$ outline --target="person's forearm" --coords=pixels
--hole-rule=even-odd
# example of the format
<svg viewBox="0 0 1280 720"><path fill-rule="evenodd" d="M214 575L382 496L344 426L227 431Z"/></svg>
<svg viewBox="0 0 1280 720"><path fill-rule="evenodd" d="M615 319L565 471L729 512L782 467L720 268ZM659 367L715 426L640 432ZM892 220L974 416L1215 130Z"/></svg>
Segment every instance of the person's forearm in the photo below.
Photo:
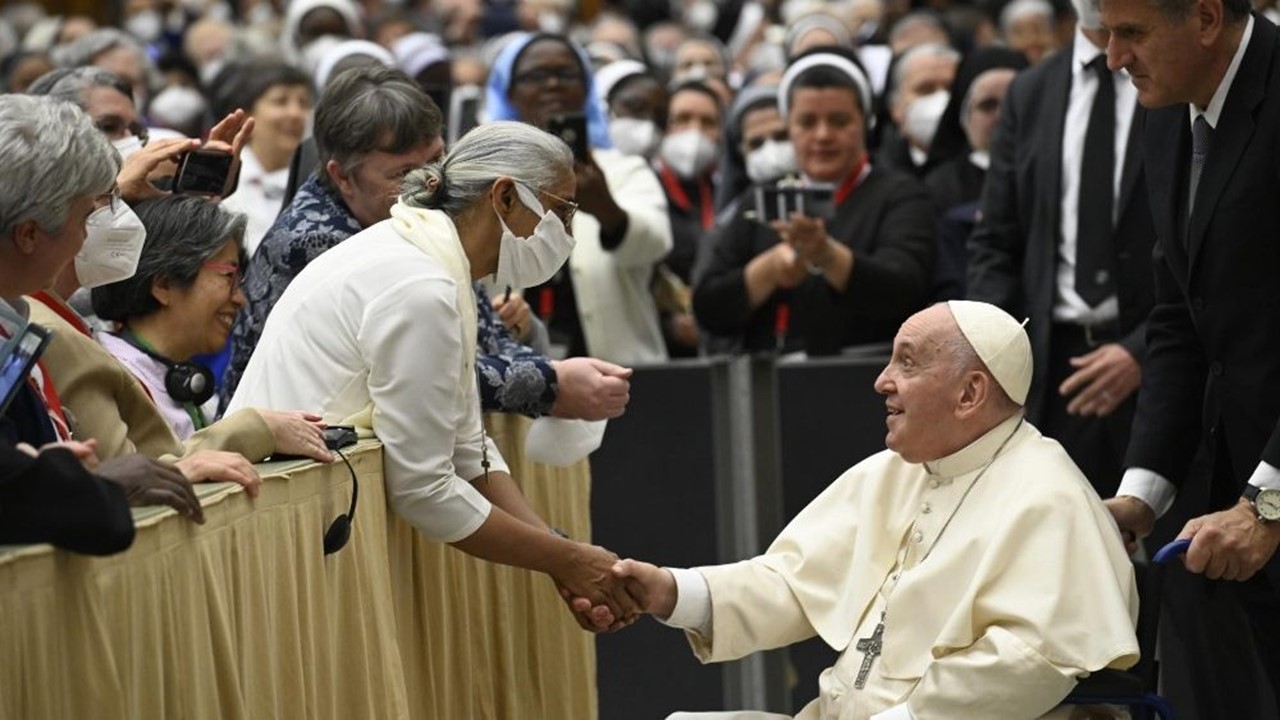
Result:
<svg viewBox="0 0 1280 720"><path fill-rule="evenodd" d="M838 292L843 293L847 287L854 262L854 255L851 249L839 243L829 239L829 251L822 265L823 277L830 286Z"/></svg>
<svg viewBox="0 0 1280 720"><path fill-rule="evenodd" d="M550 532L513 516L495 504L485 521L473 534L451 544L456 548L481 559L554 575L563 570L576 544Z"/></svg>
<svg viewBox="0 0 1280 720"><path fill-rule="evenodd" d="M549 527L531 507L517 484L508 473L492 471L487 474L487 479L483 476L471 481L473 486L492 503L516 519L523 521L545 532L549 531Z"/></svg>
<svg viewBox="0 0 1280 720"><path fill-rule="evenodd" d="M754 257L744 268L744 278L749 308L753 311L765 303L777 288L778 283L772 255L768 252Z"/></svg>

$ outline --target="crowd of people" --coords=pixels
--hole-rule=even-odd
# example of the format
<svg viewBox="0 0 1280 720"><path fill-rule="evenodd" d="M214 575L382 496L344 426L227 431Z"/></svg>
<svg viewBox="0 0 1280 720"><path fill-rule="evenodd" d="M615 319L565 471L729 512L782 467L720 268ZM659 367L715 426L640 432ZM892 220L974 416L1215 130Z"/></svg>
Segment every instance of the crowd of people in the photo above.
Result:
<svg viewBox="0 0 1280 720"><path fill-rule="evenodd" d="M1276 7L1242 0L928 0L618 0L587 11L568 0L130 0L111 26L19 1L0 9L0 161L12 178L0 193L0 347L35 323L53 335L0 416L0 538L104 555L127 549L133 535L129 505L164 504L201 523L195 482L232 481L257 494L257 461L291 455L330 463L325 426L349 423L384 443L388 502L426 536L478 557L548 574L585 630L620 630L648 612L688 632L700 659L720 660L818 635L842 653L805 718L1028 717L1046 714L1082 675L1133 663L1134 574L1126 557L1176 503L1189 519L1187 567L1207 583L1177 591L1192 718L1279 716L1280 657L1271 646L1280 607L1280 404L1271 285L1280 92L1275 91ZM561 535L534 512L482 422L483 411L598 421L625 413L633 366L725 353L833 355L870 343L892 348L876 390L887 398L888 450L843 475L758 558L725 568L661 569ZM1219 690L1243 676L1268 685L1237 695Z"/></svg>

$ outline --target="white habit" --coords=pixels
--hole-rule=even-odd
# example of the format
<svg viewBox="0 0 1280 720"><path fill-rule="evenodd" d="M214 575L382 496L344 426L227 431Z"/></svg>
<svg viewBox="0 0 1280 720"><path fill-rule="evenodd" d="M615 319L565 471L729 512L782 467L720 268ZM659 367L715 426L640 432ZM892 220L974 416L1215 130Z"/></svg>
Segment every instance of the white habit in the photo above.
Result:
<svg viewBox="0 0 1280 720"><path fill-rule="evenodd" d="M695 654L704 662L726 661L819 636L842 655L820 676L820 697L799 713L800 720L941 719L1025 720L1048 714L1084 674L1106 667L1127 668L1137 661L1137 597L1132 568L1110 515L1060 445L1014 416L956 454L925 465L908 463L891 451L880 452L844 473L789 524L764 555L740 563L695 569L698 575L676 569L681 596L671 620L686 627ZM864 690L854 688L864 657L855 643L870 636L884 611L883 654L873 663ZM975 479L1006 438L1010 440L975 485ZM699 602L699 590L709 590L709 608L688 607Z"/></svg>

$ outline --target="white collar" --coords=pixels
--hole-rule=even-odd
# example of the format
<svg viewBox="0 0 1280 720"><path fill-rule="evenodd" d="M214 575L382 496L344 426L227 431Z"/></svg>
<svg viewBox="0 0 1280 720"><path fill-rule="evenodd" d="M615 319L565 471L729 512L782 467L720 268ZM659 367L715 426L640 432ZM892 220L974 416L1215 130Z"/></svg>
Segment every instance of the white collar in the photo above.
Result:
<svg viewBox="0 0 1280 720"><path fill-rule="evenodd" d="M970 163L984 171L990 170L990 152L983 150L975 150L970 153L968 159Z"/></svg>
<svg viewBox="0 0 1280 720"><path fill-rule="evenodd" d="M1086 67L1097 57L1104 54L1105 50L1099 48L1077 27L1074 34L1072 50L1072 67L1073 77L1089 71ZM1122 68L1113 72L1113 76L1127 81L1129 77L1128 71Z"/></svg>
<svg viewBox="0 0 1280 720"><path fill-rule="evenodd" d="M965 447L945 457L923 463L925 470L929 475L947 478L955 478L978 470L992 462L996 453L1020 426L1024 414L1020 411L1013 414Z"/></svg>
<svg viewBox="0 0 1280 720"><path fill-rule="evenodd" d="M928 159L928 152L918 148L914 145L910 144L910 140L907 140L909 153L910 158L915 167L919 167L924 166Z"/></svg>
<svg viewBox="0 0 1280 720"><path fill-rule="evenodd" d="M1255 21L1251 14L1247 22L1246 27L1231 62L1211 99L1207 108L1200 109L1193 103L1188 104L1190 121L1193 125L1198 116L1203 115L1210 127L1216 129L1227 97L1250 41Z"/></svg>

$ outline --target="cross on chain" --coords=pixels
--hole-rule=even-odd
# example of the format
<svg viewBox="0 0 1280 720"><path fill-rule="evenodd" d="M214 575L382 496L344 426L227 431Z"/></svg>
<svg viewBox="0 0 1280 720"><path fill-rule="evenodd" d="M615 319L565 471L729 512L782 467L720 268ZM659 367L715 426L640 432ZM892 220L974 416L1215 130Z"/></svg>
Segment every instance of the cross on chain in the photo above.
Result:
<svg viewBox="0 0 1280 720"><path fill-rule="evenodd" d="M864 654L864 658L855 681L855 688L860 690L865 687L869 674L876 659L882 653L882 642L885 625L885 613L882 612L881 618L870 637L859 639L856 644L856 650Z"/></svg>

